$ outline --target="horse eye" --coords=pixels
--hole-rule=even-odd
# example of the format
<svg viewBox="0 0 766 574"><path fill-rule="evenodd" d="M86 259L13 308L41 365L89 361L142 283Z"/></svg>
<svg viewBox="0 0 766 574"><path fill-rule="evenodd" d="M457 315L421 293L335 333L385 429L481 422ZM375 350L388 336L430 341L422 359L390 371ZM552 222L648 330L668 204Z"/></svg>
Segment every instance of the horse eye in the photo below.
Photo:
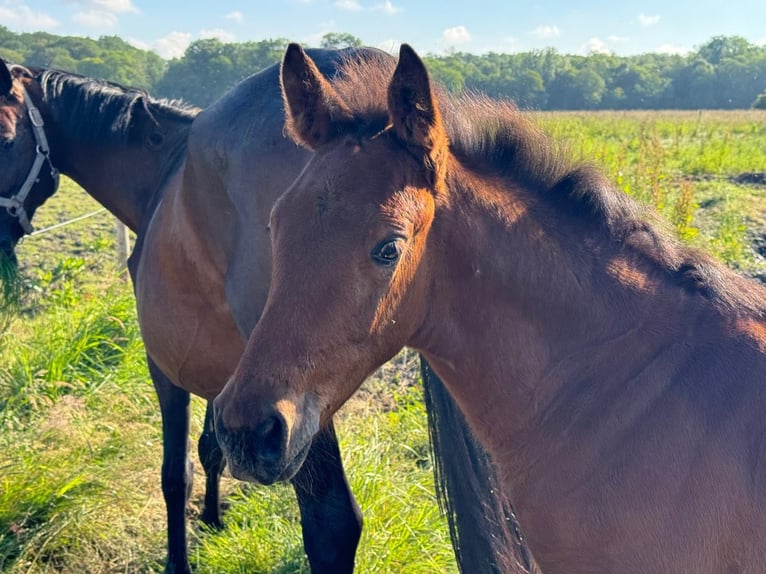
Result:
<svg viewBox="0 0 766 574"><path fill-rule="evenodd" d="M162 134L161 134L157 132L153 132L149 137L148 139L148 143L152 146L156 147L160 146L163 142L164 139Z"/></svg>
<svg viewBox="0 0 766 574"><path fill-rule="evenodd" d="M392 266L397 262L401 254L401 238L396 238L394 239L387 239L378 244L372 252L371 257L376 264L384 266Z"/></svg>

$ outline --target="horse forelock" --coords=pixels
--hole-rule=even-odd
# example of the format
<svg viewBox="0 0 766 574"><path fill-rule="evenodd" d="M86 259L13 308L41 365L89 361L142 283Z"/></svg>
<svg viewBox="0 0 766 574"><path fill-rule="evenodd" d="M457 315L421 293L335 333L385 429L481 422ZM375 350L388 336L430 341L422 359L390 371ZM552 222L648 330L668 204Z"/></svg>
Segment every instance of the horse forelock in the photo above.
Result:
<svg viewBox="0 0 766 574"><path fill-rule="evenodd" d="M450 95L438 85L434 85L434 91L446 128L451 152L461 163L478 171L489 171L523 186L552 207L603 233L609 240L617 242L686 290L699 293L722 307L744 308L757 313L766 313L766 298L761 288L731 273L705 253L684 246L653 212L620 190L608 180L601 169L576 157L566 145L554 141L511 102L471 93L456 96ZM345 61L332 81L334 88L357 120L354 128L345 128L361 138L375 136L388 125L387 91L395 65L394 61L374 59Z"/></svg>
<svg viewBox="0 0 766 574"><path fill-rule="evenodd" d="M16 128L16 124L23 114L23 97L19 83L13 80L11 87L10 93L0 97L0 137L12 139L15 135Z"/></svg>
<svg viewBox="0 0 766 574"><path fill-rule="evenodd" d="M151 108L168 113L182 119L186 118L191 119L197 114L198 109L176 100L164 100L151 98L144 90L129 88L114 83L56 70L45 70L40 73L38 77L44 101L50 108L52 114L63 129L83 143L91 143L104 140L125 143L129 141L131 133L131 127L137 105L141 105L148 113L151 118L156 121Z"/></svg>

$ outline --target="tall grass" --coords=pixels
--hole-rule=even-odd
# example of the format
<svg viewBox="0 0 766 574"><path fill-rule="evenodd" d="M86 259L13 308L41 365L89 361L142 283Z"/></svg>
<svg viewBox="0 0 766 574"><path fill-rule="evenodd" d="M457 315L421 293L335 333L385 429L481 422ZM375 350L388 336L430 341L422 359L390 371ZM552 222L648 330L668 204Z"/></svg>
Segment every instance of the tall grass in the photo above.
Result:
<svg viewBox="0 0 766 574"><path fill-rule="evenodd" d="M116 280L99 295L82 288L76 275L55 288L45 312L20 316L2 342L0 359L0 470L0 571L12 573L33 572L151 572L163 569L165 519L159 477L161 446L159 411L145 367L130 287ZM456 570L445 523L435 504L424 409L415 382L414 354L404 353L393 377L374 378L340 416L339 433L350 481L365 514L366 526L358 559L360 572L448 572ZM224 485L230 504L224 532L208 532L197 524L204 479L197 464L196 487L191 504L192 559L198 572L308 572L303 550L296 502L290 487L256 487L225 479ZM202 425L203 403L195 400L193 421L196 434ZM76 300L60 293L76 292Z"/></svg>
<svg viewBox="0 0 766 574"><path fill-rule="evenodd" d="M763 232L761 226L766 207L764 187L743 185L734 181L738 175L766 172L766 111L751 110L732 112L706 111L674 112L559 112L537 114L537 118L547 132L560 141L568 142L570 148L581 157L601 165L619 188L643 202L652 205L675 229L681 239L708 250L728 264L746 273L758 274L764 271L763 260L752 249L754 234Z"/></svg>

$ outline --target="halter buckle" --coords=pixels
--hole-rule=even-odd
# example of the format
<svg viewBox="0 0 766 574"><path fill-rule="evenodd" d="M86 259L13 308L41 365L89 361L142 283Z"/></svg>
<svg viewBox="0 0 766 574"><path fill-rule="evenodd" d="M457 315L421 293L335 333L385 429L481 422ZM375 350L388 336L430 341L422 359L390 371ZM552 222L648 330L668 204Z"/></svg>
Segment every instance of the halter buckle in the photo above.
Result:
<svg viewBox="0 0 766 574"><path fill-rule="evenodd" d="M34 127L41 128L44 126L44 121L40 112L36 107L31 107L33 108L28 108L28 114L31 121Z"/></svg>

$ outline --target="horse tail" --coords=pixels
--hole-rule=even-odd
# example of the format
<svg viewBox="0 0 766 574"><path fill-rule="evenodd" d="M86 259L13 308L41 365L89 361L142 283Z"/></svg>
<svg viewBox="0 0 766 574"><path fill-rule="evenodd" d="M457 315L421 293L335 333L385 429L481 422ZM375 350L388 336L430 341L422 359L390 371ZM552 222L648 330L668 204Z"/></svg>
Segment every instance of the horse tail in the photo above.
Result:
<svg viewBox="0 0 766 574"><path fill-rule="evenodd" d="M431 446L434 462L434 473L437 497L441 511L447 515L452 543L460 572L464 574L493 573L502 574L538 572L524 540L510 500L501 487L494 464L472 434L462 414L439 378L421 355L421 367Z"/></svg>

